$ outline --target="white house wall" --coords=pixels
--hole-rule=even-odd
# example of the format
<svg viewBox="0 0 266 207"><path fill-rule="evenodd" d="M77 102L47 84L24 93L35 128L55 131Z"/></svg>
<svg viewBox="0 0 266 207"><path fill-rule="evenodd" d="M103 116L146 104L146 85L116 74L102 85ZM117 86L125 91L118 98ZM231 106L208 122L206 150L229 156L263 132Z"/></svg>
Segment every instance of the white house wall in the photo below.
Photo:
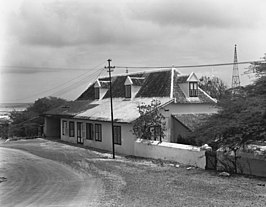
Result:
<svg viewBox="0 0 266 207"><path fill-rule="evenodd" d="M62 130L62 125L63 121L67 121L67 131L66 135L63 135L61 130L61 139L65 141L73 143L77 143L77 122L80 122L84 124L84 130L85 130L82 137L84 142L83 146L88 146L94 148L101 149L109 151L112 151L112 138L111 123L109 122L101 122L84 120L70 119L61 119L61 128ZM136 137L132 134L131 129L132 131L132 126L131 124L119 123L114 123L115 126L121 126L121 145L119 145L115 144L115 151L122 154L133 155L134 151L134 143L136 139ZM87 123L92 123L93 125L94 135L93 140L86 139L86 133L85 124ZM102 141L95 141L95 124L101 124L102 130ZM74 121L75 133L74 137L69 137L69 121Z"/></svg>
<svg viewBox="0 0 266 207"><path fill-rule="evenodd" d="M166 127L165 135L166 135L165 139L162 141L169 142L174 139L173 138L174 135L172 135L173 131L172 120L171 115L174 114L187 114L192 113L190 114L201 113L215 113L217 112L217 108L214 107L216 106L209 104L185 104L171 103L167 105L160 110L160 113L165 117Z"/></svg>

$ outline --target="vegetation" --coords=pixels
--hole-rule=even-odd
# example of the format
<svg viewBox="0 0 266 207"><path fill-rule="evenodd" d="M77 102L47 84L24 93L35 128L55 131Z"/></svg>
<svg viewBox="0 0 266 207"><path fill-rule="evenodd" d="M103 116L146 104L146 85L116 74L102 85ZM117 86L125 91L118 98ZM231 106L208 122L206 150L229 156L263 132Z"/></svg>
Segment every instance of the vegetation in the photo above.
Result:
<svg viewBox="0 0 266 207"><path fill-rule="evenodd" d="M140 117L134 122L133 127L133 134L138 138L151 140L151 139L155 140L159 140L161 141L165 136L164 131L166 130L165 125L165 120L164 122L165 117L159 112L159 105L161 104L160 101L154 99L153 101L152 99L151 105L147 105L143 104L138 106L139 114L140 112Z"/></svg>
<svg viewBox="0 0 266 207"><path fill-rule="evenodd" d="M36 136L41 135L41 129L44 123L44 119L41 115L45 112L51 109L59 106L65 103L67 101L65 100L60 98L52 97L45 97L35 101L33 105L29 106L26 110L22 111L12 111L10 114L10 118L11 122L9 126L9 136L26 137L32 137Z"/></svg>
<svg viewBox="0 0 266 207"><path fill-rule="evenodd" d="M202 89L206 92L212 97L219 100L225 95L225 92L227 88L225 84L222 80L217 77L212 77L212 78L205 76L203 76L200 78L199 87Z"/></svg>
<svg viewBox="0 0 266 207"><path fill-rule="evenodd" d="M0 138L2 138L7 139L8 137L8 132L9 122L8 120L0 119Z"/></svg>
<svg viewBox="0 0 266 207"><path fill-rule="evenodd" d="M234 151L238 150L240 147L253 142L262 141L266 141L266 79L265 72L266 70L265 63L259 64L257 63L252 66L256 68L257 75L260 76L254 83L245 87L239 88L232 90L228 90L218 103L219 113L212 116L194 132L192 136L196 139L196 143L199 145L207 143L216 149L220 147L227 147Z"/></svg>

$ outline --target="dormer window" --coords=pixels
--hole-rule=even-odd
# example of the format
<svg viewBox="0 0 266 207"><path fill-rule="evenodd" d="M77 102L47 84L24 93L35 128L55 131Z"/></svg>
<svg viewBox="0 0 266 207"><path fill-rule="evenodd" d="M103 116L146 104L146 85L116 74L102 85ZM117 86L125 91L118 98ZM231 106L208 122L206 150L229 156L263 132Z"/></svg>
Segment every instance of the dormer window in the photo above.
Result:
<svg viewBox="0 0 266 207"><path fill-rule="evenodd" d="M95 97L94 98L98 100L100 99L100 91L101 85L99 80L98 79L94 85L94 91Z"/></svg>
<svg viewBox="0 0 266 207"><path fill-rule="evenodd" d="M133 83L130 77L128 75L124 84L125 90L125 98L131 98L132 96L132 85Z"/></svg>
<svg viewBox="0 0 266 207"><path fill-rule="evenodd" d="M197 77L193 71L189 76L187 80L189 89L189 97L198 97L198 83L199 81Z"/></svg>
<svg viewBox="0 0 266 207"><path fill-rule="evenodd" d="M198 97L198 82L189 82L189 97Z"/></svg>
<svg viewBox="0 0 266 207"><path fill-rule="evenodd" d="M125 98L131 98L131 85L125 85Z"/></svg>
<svg viewBox="0 0 266 207"><path fill-rule="evenodd" d="M100 99L100 88L96 87L98 88L94 88L95 92L95 99Z"/></svg>

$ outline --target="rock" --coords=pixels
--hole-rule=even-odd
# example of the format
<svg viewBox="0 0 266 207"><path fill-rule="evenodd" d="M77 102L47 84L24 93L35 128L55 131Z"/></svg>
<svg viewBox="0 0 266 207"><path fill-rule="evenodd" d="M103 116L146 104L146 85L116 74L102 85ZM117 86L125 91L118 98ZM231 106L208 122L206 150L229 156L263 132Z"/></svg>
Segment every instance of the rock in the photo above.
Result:
<svg viewBox="0 0 266 207"><path fill-rule="evenodd" d="M181 166L177 164L176 163L175 167L178 168Z"/></svg>
<svg viewBox="0 0 266 207"><path fill-rule="evenodd" d="M200 150L204 150L211 151L212 150L212 146L211 148L208 144L204 144L204 145L200 147Z"/></svg>
<svg viewBox="0 0 266 207"><path fill-rule="evenodd" d="M188 167L185 169L190 170L192 169L192 167Z"/></svg>
<svg viewBox="0 0 266 207"><path fill-rule="evenodd" d="M230 175L230 174L226 172L222 172L217 175L224 177L229 177Z"/></svg>

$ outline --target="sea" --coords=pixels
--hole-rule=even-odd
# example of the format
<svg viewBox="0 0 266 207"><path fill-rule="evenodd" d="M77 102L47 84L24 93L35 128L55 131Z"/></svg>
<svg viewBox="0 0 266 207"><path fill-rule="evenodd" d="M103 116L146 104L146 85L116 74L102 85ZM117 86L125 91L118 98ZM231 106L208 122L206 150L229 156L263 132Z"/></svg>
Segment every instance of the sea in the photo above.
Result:
<svg viewBox="0 0 266 207"><path fill-rule="evenodd" d="M16 111L22 111L24 110L32 104L33 103L0 103L0 119L9 119L9 116L10 112L15 110Z"/></svg>

